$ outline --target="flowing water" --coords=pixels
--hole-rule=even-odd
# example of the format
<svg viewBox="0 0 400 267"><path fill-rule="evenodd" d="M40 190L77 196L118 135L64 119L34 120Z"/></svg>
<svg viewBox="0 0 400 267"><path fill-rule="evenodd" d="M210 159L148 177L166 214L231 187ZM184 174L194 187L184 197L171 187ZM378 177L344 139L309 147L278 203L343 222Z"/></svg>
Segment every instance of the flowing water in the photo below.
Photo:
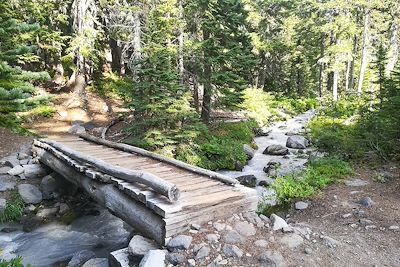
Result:
<svg viewBox="0 0 400 267"><path fill-rule="evenodd" d="M285 134L289 132L296 133L303 132L305 127L310 119L314 116L315 112L311 110L286 121L276 123L267 129L268 135L256 137L254 141L258 147L254 156L241 171L220 171L218 172L230 177L235 178L244 175L254 175L258 181L267 181L272 182L273 180L267 176L263 170L269 161L275 161L281 163L281 166L278 171L279 175L283 175L297 171L303 168L305 164L308 160L306 156L298 153L298 149L289 149L290 154L286 156L265 155L263 152L267 146L274 144L278 144L285 147L288 136ZM258 186L257 188L262 198L266 197L271 199L271 204L275 204L274 196L274 190ZM301 152L306 153L313 150L310 147Z"/></svg>
<svg viewBox="0 0 400 267"><path fill-rule="evenodd" d="M77 219L69 225L54 222L43 226L31 232L15 231L11 233L0 233L0 258L8 260L13 258L19 255L23 257L23 262L35 266L54 266L54 264L68 261L76 252L84 250L91 250L99 257L108 257L109 252L126 246L132 234L133 230L122 221L105 210L101 210L99 216L84 216Z"/></svg>

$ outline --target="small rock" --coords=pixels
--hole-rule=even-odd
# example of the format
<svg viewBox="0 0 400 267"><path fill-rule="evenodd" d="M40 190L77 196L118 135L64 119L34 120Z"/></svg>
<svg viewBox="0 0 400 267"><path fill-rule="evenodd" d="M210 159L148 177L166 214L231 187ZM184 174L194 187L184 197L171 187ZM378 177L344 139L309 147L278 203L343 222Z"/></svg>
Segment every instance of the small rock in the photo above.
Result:
<svg viewBox="0 0 400 267"><path fill-rule="evenodd" d="M17 166L20 166L20 163L18 159L16 154L12 154L14 155L11 155L7 157L2 160L4 163L4 165L9 167L13 168Z"/></svg>
<svg viewBox="0 0 400 267"><path fill-rule="evenodd" d="M40 178L48 174L48 170L40 164L29 164L23 166L24 172L25 177L29 179L36 178Z"/></svg>
<svg viewBox="0 0 400 267"><path fill-rule="evenodd" d="M41 190L42 190L44 200L45 199L51 199L54 197L57 186L57 182L56 181L53 177L52 175L48 175L44 177L43 178L40 185Z"/></svg>
<svg viewBox="0 0 400 267"><path fill-rule="evenodd" d="M397 225L393 225L388 228L388 229L393 231L397 231L400 230L400 227Z"/></svg>
<svg viewBox="0 0 400 267"><path fill-rule="evenodd" d="M153 250L157 250L158 246L155 241L152 240L139 235L134 235L136 236L133 236L129 243L128 247L128 251L130 255L135 256L143 257L148 251Z"/></svg>
<svg viewBox="0 0 400 267"><path fill-rule="evenodd" d="M226 224L216 222L214 223L213 224L214 229L218 231L218 232L222 231L226 228Z"/></svg>
<svg viewBox="0 0 400 267"><path fill-rule="evenodd" d="M95 257L96 257L95 253L92 251L87 250L83 250L74 254L67 266L68 267L78 267L82 265L82 264Z"/></svg>
<svg viewBox="0 0 400 267"><path fill-rule="evenodd" d="M370 225L374 223L370 220L366 219L360 219L359 222L362 226Z"/></svg>
<svg viewBox="0 0 400 267"><path fill-rule="evenodd" d="M48 218L53 216L57 213L58 209L59 208L45 208L47 209L43 209L39 211L36 215L40 218Z"/></svg>
<svg viewBox="0 0 400 267"><path fill-rule="evenodd" d="M366 230L371 229L375 229L378 227L375 225L369 225L365 226L365 228Z"/></svg>
<svg viewBox="0 0 400 267"><path fill-rule="evenodd" d="M187 260L188 266L193 267L195 267L196 263L197 262L193 259L189 259Z"/></svg>
<svg viewBox="0 0 400 267"><path fill-rule="evenodd" d="M234 226L235 230L241 235L247 237L252 236L256 234L256 230L252 223L244 222L236 222Z"/></svg>
<svg viewBox="0 0 400 267"><path fill-rule="evenodd" d="M8 175L0 175L0 192L2 192L13 189L15 188L16 184L13 180L16 179Z"/></svg>
<svg viewBox="0 0 400 267"><path fill-rule="evenodd" d="M259 239L261 240L256 240L254 243L255 246L260 247L264 247L264 248L268 246L268 241L264 239Z"/></svg>
<svg viewBox="0 0 400 267"><path fill-rule="evenodd" d="M139 265L139 267L153 267L158 266L156 267L161 267L165 266L166 251L164 250L152 250L148 251L141 261Z"/></svg>
<svg viewBox="0 0 400 267"><path fill-rule="evenodd" d="M289 227L285 220L278 216L274 214L272 214L270 218L273 224L273 231L281 230L282 229L286 227Z"/></svg>
<svg viewBox="0 0 400 267"><path fill-rule="evenodd" d="M362 210L358 210L354 212L356 216L361 217L362 217L366 216L366 212Z"/></svg>
<svg viewBox="0 0 400 267"><path fill-rule="evenodd" d="M42 200L42 194L39 189L35 186L30 184L20 184L18 187L18 192L25 203L30 204L37 204L41 202Z"/></svg>
<svg viewBox="0 0 400 267"><path fill-rule="evenodd" d="M297 135L292 135L287 138L286 145L287 147L297 149L303 149L307 148L308 145L309 147L309 141L305 138L303 136Z"/></svg>
<svg viewBox="0 0 400 267"><path fill-rule="evenodd" d="M360 187L365 186L369 184L369 182L361 179L352 179L350 180L346 180L345 183L347 186L357 187Z"/></svg>
<svg viewBox="0 0 400 267"><path fill-rule="evenodd" d="M301 245L304 242L302 237L296 234L290 234L284 236L280 239L280 243L292 249L297 247Z"/></svg>
<svg viewBox="0 0 400 267"><path fill-rule="evenodd" d="M234 230L231 230L226 232L223 238L225 243L230 244L236 244L243 243L245 240L245 238L239 234L239 233Z"/></svg>
<svg viewBox="0 0 400 267"><path fill-rule="evenodd" d="M216 234L207 234L206 237L207 241L211 243L218 243L220 237Z"/></svg>
<svg viewBox="0 0 400 267"><path fill-rule="evenodd" d="M266 216L262 214L260 214L259 217L265 222L269 224L271 223L271 220Z"/></svg>
<svg viewBox="0 0 400 267"><path fill-rule="evenodd" d="M309 255L312 254L312 249L308 247L307 246L304 250L304 253Z"/></svg>
<svg viewBox="0 0 400 267"><path fill-rule="evenodd" d="M195 259L197 260L202 259L206 257L210 254L210 248L207 246L203 246L197 253Z"/></svg>
<svg viewBox="0 0 400 267"><path fill-rule="evenodd" d="M5 209L7 205L7 203L6 199L2 198L0 198L0 212L3 212Z"/></svg>
<svg viewBox="0 0 400 267"><path fill-rule="evenodd" d="M341 217L345 219L351 217L352 215L352 213L346 213L348 214L343 214Z"/></svg>
<svg viewBox="0 0 400 267"><path fill-rule="evenodd" d="M192 241L192 237L191 236L183 235L178 235L170 240L167 245L168 250L170 251L183 250L187 250L189 247Z"/></svg>
<svg viewBox="0 0 400 267"><path fill-rule="evenodd" d="M241 184L248 187L253 188L256 186L257 182L257 178L253 175L244 175L236 178L237 182L238 180L240 184Z"/></svg>
<svg viewBox="0 0 400 267"><path fill-rule="evenodd" d="M62 215L63 215L69 211L69 206L67 204L63 203L61 203L59 207L59 214Z"/></svg>
<svg viewBox="0 0 400 267"><path fill-rule="evenodd" d="M21 160L29 159L30 156L27 154L23 152L19 152L17 157L20 161Z"/></svg>
<svg viewBox="0 0 400 267"><path fill-rule="evenodd" d="M178 265L184 263L185 261L185 256L182 255L178 253L168 253L166 256L166 260L172 264L174 265Z"/></svg>
<svg viewBox="0 0 400 267"><path fill-rule="evenodd" d="M290 226L286 227L283 227L282 230L283 233L293 233L294 231L294 229Z"/></svg>
<svg viewBox="0 0 400 267"><path fill-rule="evenodd" d="M243 214L243 217L249 222L253 224L256 224L262 222L262 219L254 212L247 212Z"/></svg>
<svg viewBox="0 0 400 267"><path fill-rule="evenodd" d="M195 244L193 247L193 252L196 253L204 246L206 246L206 243L203 243L199 244Z"/></svg>
<svg viewBox="0 0 400 267"><path fill-rule="evenodd" d="M5 166L4 167L0 167L0 175L2 175L7 174L10 169L11 171L11 167Z"/></svg>
<svg viewBox="0 0 400 267"><path fill-rule="evenodd" d="M198 224L191 224L191 229L196 230L200 230L201 226Z"/></svg>
<svg viewBox="0 0 400 267"><path fill-rule="evenodd" d="M9 175L16 176L24 173L24 167L20 166L19 164L18 166L16 166L9 170L8 173Z"/></svg>
<svg viewBox="0 0 400 267"><path fill-rule="evenodd" d="M109 266L108 261L108 259L104 258L93 258L83 264L82 267L107 267Z"/></svg>
<svg viewBox="0 0 400 267"><path fill-rule="evenodd" d="M290 151L286 148L280 145L274 144L269 146L264 150L263 154L274 155L287 155L289 152Z"/></svg>
<svg viewBox="0 0 400 267"><path fill-rule="evenodd" d="M370 197L365 197L356 202L357 203L363 206L367 207L371 207L374 203Z"/></svg>
<svg viewBox="0 0 400 267"><path fill-rule="evenodd" d="M133 266L130 261L130 256L128 250L128 248L124 248L119 250L111 252L109 258L109 263L110 267L128 267Z"/></svg>
<svg viewBox="0 0 400 267"><path fill-rule="evenodd" d="M303 210L308 208L308 203L301 201L299 201L295 203L295 209L298 210Z"/></svg>
<svg viewBox="0 0 400 267"><path fill-rule="evenodd" d="M340 245L340 242L328 236L321 236L321 237L323 244L330 248L334 248Z"/></svg>
<svg viewBox="0 0 400 267"><path fill-rule="evenodd" d="M82 134L86 133L86 129L82 126L77 124L75 125L73 125L68 131L68 133L75 134Z"/></svg>
<svg viewBox="0 0 400 267"><path fill-rule="evenodd" d="M235 245L225 244L223 247L223 251L226 256L230 257L241 258L243 256L243 252L236 246Z"/></svg>
<svg viewBox="0 0 400 267"><path fill-rule="evenodd" d="M263 252L257 256L257 260L261 263L261 266L276 267L282 267L286 266L283 256L278 252L272 251L265 251Z"/></svg>

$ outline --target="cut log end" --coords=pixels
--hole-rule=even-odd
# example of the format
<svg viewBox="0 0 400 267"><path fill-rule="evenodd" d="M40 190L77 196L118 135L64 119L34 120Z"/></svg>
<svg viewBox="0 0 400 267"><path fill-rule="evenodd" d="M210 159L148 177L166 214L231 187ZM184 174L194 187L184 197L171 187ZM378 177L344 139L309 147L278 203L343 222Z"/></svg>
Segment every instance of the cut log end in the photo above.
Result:
<svg viewBox="0 0 400 267"><path fill-rule="evenodd" d="M171 202L175 202L179 200L180 196L180 191L178 187L174 185L175 186L172 186L168 193L168 197Z"/></svg>

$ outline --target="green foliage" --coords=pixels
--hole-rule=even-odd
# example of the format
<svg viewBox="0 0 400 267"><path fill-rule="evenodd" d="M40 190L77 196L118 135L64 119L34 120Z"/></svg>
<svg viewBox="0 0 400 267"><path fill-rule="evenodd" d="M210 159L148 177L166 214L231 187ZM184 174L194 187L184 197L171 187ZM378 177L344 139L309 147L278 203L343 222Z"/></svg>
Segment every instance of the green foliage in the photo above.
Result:
<svg viewBox="0 0 400 267"><path fill-rule="evenodd" d="M44 105L42 106L41 106L34 108L31 112L33 116L43 117L50 118L54 116L57 112L56 108L54 106Z"/></svg>
<svg viewBox="0 0 400 267"><path fill-rule="evenodd" d="M113 97L118 94L124 101L129 102L133 93L131 91L133 86L133 82L131 78L127 77L120 77L113 73L109 73L106 77L97 80L94 86L95 91L101 95L107 97Z"/></svg>
<svg viewBox="0 0 400 267"><path fill-rule="evenodd" d="M295 199L304 199L310 197L328 185L340 180L354 173L350 164L337 158L322 158L320 159L316 159L311 161L305 170L298 174L292 174L282 177L277 178L275 182L272 186L276 191L278 199L282 202L288 202Z"/></svg>
<svg viewBox="0 0 400 267"><path fill-rule="evenodd" d="M25 266L22 262L22 257L20 256L17 257L10 260L0 260L0 267L32 267L30 264L26 265Z"/></svg>
<svg viewBox="0 0 400 267"><path fill-rule="evenodd" d="M25 205L22 199L18 193L17 191L13 191L10 198L7 202L6 207L3 211L0 212L0 223L10 222L12 221L16 221L23 215L24 211Z"/></svg>
<svg viewBox="0 0 400 267"><path fill-rule="evenodd" d="M301 98L280 98L276 101L275 102L273 106L277 108L282 108L285 112L289 114L294 115L305 112L312 109L317 109L315 108L319 107L319 103L317 99L313 98L305 98L299 97Z"/></svg>

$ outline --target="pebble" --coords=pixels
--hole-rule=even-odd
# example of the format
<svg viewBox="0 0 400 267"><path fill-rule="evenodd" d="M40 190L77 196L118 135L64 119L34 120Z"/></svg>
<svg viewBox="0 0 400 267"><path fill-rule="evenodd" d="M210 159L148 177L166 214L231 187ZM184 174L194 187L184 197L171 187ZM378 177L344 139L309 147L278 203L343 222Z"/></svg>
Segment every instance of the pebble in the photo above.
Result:
<svg viewBox="0 0 400 267"><path fill-rule="evenodd" d="M257 256L257 260L263 264L262 266L286 266L283 256L278 252L276 251L265 251L263 252Z"/></svg>
<svg viewBox="0 0 400 267"><path fill-rule="evenodd" d="M388 229L393 231L397 231L400 230L400 227L397 225L393 225L388 228Z"/></svg>
<svg viewBox="0 0 400 267"><path fill-rule="evenodd" d="M199 250L204 246L206 246L206 243L202 243L200 244L195 244L193 247L193 252L195 253L199 252L197 251Z"/></svg>
<svg viewBox="0 0 400 267"><path fill-rule="evenodd" d="M181 264L185 262L185 256L182 255L178 253L170 253L166 255L166 260L174 265L176 265Z"/></svg>
<svg viewBox="0 0 400 267"><path fill-rule="evenodd" d="M370 225L374 223L370 220L366 219L360 219L359 222L362 226Z"/></svg>
<svg viewBox="0 0 400 267"><path fill-rule="evenodd" d="M351 217L352 215L352 213L345 213L347 214L343 214L341 217L345 219Z"/></svg>
<svg viewBox="0 0 400 267"><path fill-rule="evenodd" d="M230 257L241 258L243 255L243 251L235 245L225 244L223 247L223 251L226 256Z"/></svg>
<svg viewBox="0 0 400 267"><path fill-rule="evenodd" d="M309 204L305 202L301 201L297 202L295 204L295 209L298 210L303 210L308 208Z"/></svg>
<svg viewBox="0 0 400 267"><path fill-rule="evenodd" d="M284 235L280 240L280 243L292 249L297 247L301 245L304 242L302 237L300 235L294 234Z"/></svg>
<svg viewBox="0 0 400 267"><path fill-rule="evenodd" d="M13 180L16 179L11 176L7 175L0 175L0 192L2 192L13 189L15 188L16 184Z"/></svg>
<svg viewBox="0 0 400 267"><path fill-rule="evenodd" d="M245 221L241 222L236 222L234 226L234 228L237 232L243 236L247 237L252 236L256 234L256 230L253 224L249 223Z"/></svg>
<svg viewBox="0 0 400 267"><path fill-rule="evenodd" d="M196 261L193 259L188 259L188 261L187 261L189 266L192 267L194 267L196 265Z"/></svg>
<svg viewBox="0 0 400 267"><path fill-rule="evenodd" d="M369 182L361 179L353 179L351 180L346 180L345 183L347 186L360 187L365 186L369 184Z"/></svg>
<svg viewBox="0 0 400 267"><path fill-rule="evenodd" d="M312 249L308 247L307 246L304 250L304 253L309 255L312 254Z"/></svg>
<svg viewBox="0 0 400 267"><path fill-rule="evenodd" d="M243 243L245 240L245 238L239 234L239 233L234 230L231 230L226 232L223 238L225 243L230 244L234 244Z"/></svg>
<svg viewBox="0 0 400 267"><path fill-rule="evenodd" d="M321 237L323 244L330 248L334 248L338 246L339 246L340 242L328 236L321 236Z"/></svg>
<svg viewBox="0 0 400 267"><path fill-rule="evenodd" d="M271 222L271 220L266 216L262 214L260 214L259 217L266 223L270 224Z"/></svg>
<svg viewBox="0 0 400 267"><path fill-rule="evenodd" d="M167 245L168 250L170 251L183 250L187 250L189 247L191 243L193 238L191 236L183 235L178 235L170 240Z"/></svg>
<svg viewBox="0 0 400 267"><path fill-rule="evenodd" d="M129 255L142 257L149 251L158 249L158 245L152 240L144 237L140 235L137 235L133 236L129 243L128 248Z"/></svg>
<svg viewBox="0 0 400 267"><path fill-rule="evenodd" d="M216 222L212 224L214 225L213 226L215 230L219 231L219 232L224 230L226 228L226 224Z"/></svg>
<svg viewBox="0 0 400 267"><path fill-rule="evenodd" d="M202 259L206 257L210 254L211 249L207 246L203 246L197 253L195 257L196 260Z"/></svg>
<svg viewBox="0 0 400 267"><path fill-rule="evenodd" d="M2 175L7 174L10 169L11 171L11 167L5 166L4 167L0 167L0 175Z"/></svg>
<svg viewBox="0 0 400 267"><path fill-rule="evenodd" d="M128 250L128 248L124 248L122 249L110 252L109 257L109 263L111 267L128 267L130 263L130 256Z"/></svg>
<svg viewBox="0 0 400 267"><path fill-rule="evenodd" d="M273 231L274 231L280 230L286 227L288 227L288 225L285 220L278 216L272 213L271 218L270 218L273 224Z"/></svg>
<svg viewBox="0 0 400 267"><path fill-rule="evenodd" d="M191 229L196 230L200 230L201 226L198 224L191 224Z"/></svg>
<svg viewBox="0 0 400 267"><path fill-rule="evenodd" d="M366 228L364 229L368 229L366 230L371 229L375 229L378 227L375 225L368 225L364 227Z"/></svg>
<svg viewBox="0 0 400 267"><path fill-rule="evenodd" d="M216 234L207 234L206 237L207 241L211 243L218 243L218 242L220 238L220 236Z"/></svg>

